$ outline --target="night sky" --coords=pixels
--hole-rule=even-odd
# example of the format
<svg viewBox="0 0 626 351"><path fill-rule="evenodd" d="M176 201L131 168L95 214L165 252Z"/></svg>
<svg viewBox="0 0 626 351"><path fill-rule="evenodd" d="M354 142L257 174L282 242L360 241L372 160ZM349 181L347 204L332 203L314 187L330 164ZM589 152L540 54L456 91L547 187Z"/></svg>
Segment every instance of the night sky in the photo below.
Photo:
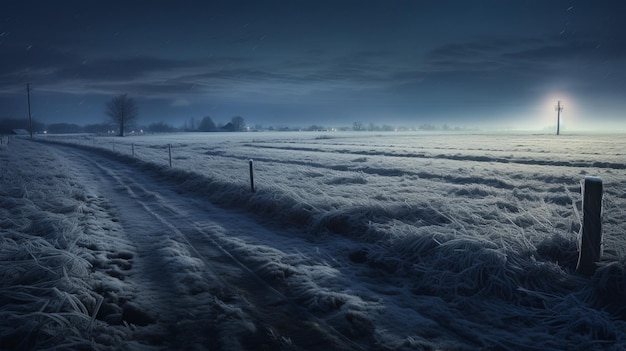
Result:
<svg viewBox="0 0 626 351"><path fill-rule="evenodd" d="M505 128L539 130L556 124L556 100L564 103L563 120L565 130L626 129L626 3L622 1L565 1L559 0L513 1L331 0L247 1L44 1L4 0L0 6L0 117L27 117L26 83L31 82L33 118L43 123L99 123L105 120L104 103L115 95L126 93L137 100L141 125L162 121L179 127L186 120L210 115L215 122L227 122L234 116L243 116L249 125L278 126L352 126L353 122L413 126L429 123L474 128Z"/></svg>

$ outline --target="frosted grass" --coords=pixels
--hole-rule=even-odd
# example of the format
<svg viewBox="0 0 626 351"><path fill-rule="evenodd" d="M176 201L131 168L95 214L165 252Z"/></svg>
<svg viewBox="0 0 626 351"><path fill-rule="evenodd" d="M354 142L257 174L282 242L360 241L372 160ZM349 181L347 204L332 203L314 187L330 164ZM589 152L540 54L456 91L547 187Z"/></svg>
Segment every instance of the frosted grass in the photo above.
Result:
<svg viewBox="0 0 626 351"><path fill-rule="evenodd" d="M623 299L626 283L624 272L624 177L624 137L579 135L559 138L543 135L457 135L330 133L243 133L239 134L189 134L119 138L95 137L57 139L105 153L160 176L165 181L176 183L182 193L200 193L219 205L244 210L275 227L290 228L296 242L302 253L287 249L289 245L259 237L232 238L233 249L271 280L283 281L294 289L290 292L313 310L329 313L329 320L346 334L373 334L378 344L391 349L501 348L515 350L620 349L626 346ZM580 180L586 175L599 176L605 180L604 220L605 261L590 280L574 274L581 209ZM247 173L248 159L255 159L257 193L250 194ZM54 208L61 212L79 212L79 208L58 200ZM304 245L319 246L323 253L313 261ZM172 144L173 168L168 168L167 144ZM14 191L32 194L37 192L28 184ZM344 322L331 317L339 310ZM135 156L131 157L131 142L135 148Z"/></svg>
<svg viewBox="0 0 626 351"><path fill-rule="evenodd" d="M0 149L0 183L0 277L0 348L15 350L49 349L62 350L90 349L104 350L120 344L123 339L118 332L109 330L95 320L102 302L102 296L95 292L92 273L94 259L85 248L92 239L84 235L90 232L89 228L100 227L106 224L104 218L96 218L95 213L96 208L90 204L89 195L74 182L74 178L63 159L52 153L40 153L33 146L14 139L10 146Z"/></svg>
<svg viewBox="0 0 626 351"><path fill-rule="evenodd" d="M55 346L65 350L80 345L90 345L85 337L91 319L89 310L77 296L86 285L80 281L86 276L89 265L76 248L76 242L81 234L72 219L58 215L74 212L74 207L45 200L50 195L43 192L50 186L58 188L61 193L68 194L68 188L62 168L52 160L45 160L50 173L30 174L21 172L29 169L27 165L35 155L12 155L6 147L1 154L3 166L0 200L2 204L1 242L0 259L0 275L2 279L0 287L0 319L2 323L1 343L3 348L19 349L23 350Z"/></svg>

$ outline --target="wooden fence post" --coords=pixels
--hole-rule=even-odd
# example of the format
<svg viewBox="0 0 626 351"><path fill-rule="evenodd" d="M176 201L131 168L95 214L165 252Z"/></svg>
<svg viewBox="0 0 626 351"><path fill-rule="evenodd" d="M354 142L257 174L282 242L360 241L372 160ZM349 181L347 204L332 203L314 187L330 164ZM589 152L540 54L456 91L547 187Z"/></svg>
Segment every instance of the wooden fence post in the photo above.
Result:
<svg viewBox="0 0 626 351"><path fill-rule="evenodd" d="M251 188L251 192L253 193L255 192L254 179L253 161L254 160L250 160L249 162L250 180Z"/></svg>
<svg viewBox="0 0 626 351"><path fill-rule="evenodd" d="M169 161L169 166L172 167L172 159L171 148L171 144L168 144Z"/></svg>
<svg viewBox="0 0 626 351"><path fill-rule="evenodd" d="M595 177L585 177L583 189L583 225L578 264L577 263L576 272L583 275L590 276L594 274L596 268L596 264L599 260L601 255L602 227L601 219L603 188L602 179Z"/></svg>

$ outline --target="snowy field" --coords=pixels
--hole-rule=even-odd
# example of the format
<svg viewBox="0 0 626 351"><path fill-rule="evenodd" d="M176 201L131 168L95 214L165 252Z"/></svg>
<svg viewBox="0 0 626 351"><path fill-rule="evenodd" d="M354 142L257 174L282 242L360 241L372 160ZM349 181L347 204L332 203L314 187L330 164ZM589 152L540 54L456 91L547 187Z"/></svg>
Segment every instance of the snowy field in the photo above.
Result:
<svg viewBox="0 0 626 351"><path fill-rule="evenodd" d="M404 133L260 132L256 133L204 133L125 137L55 136L4 139L0 149L0 350L111 350L626 350L626 138L622 135L483 135ZM592 175L604 179L603 222L604 250L600 266L591 278L575 275L581 219L581 179ZM255 193L250 190L249 159L254 160Z"/></svg>

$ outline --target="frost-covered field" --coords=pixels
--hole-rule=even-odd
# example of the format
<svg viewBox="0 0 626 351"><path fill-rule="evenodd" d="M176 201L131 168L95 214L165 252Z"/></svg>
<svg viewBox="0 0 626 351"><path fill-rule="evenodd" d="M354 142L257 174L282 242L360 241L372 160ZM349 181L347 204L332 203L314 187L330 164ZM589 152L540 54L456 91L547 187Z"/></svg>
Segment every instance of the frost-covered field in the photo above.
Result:
<svg viewBox="0 0 626 351"><path fill-rule="evenodd" d="M84 136L40 137L37 142L15 138L0 147L0 230L1 236L0 348L128 349L225 349L588 350L620 350L626 348L626 232L626 138L622 135L473 135L401 133L258 133L161 134L121 138ZM603 262L591 278L574 275L581 210L580 181L588 175L604 179L603 223L604 241ZM256 193L250 192L249 160L254 159ZM169 168L169 144L173 167Z"/></svg>

